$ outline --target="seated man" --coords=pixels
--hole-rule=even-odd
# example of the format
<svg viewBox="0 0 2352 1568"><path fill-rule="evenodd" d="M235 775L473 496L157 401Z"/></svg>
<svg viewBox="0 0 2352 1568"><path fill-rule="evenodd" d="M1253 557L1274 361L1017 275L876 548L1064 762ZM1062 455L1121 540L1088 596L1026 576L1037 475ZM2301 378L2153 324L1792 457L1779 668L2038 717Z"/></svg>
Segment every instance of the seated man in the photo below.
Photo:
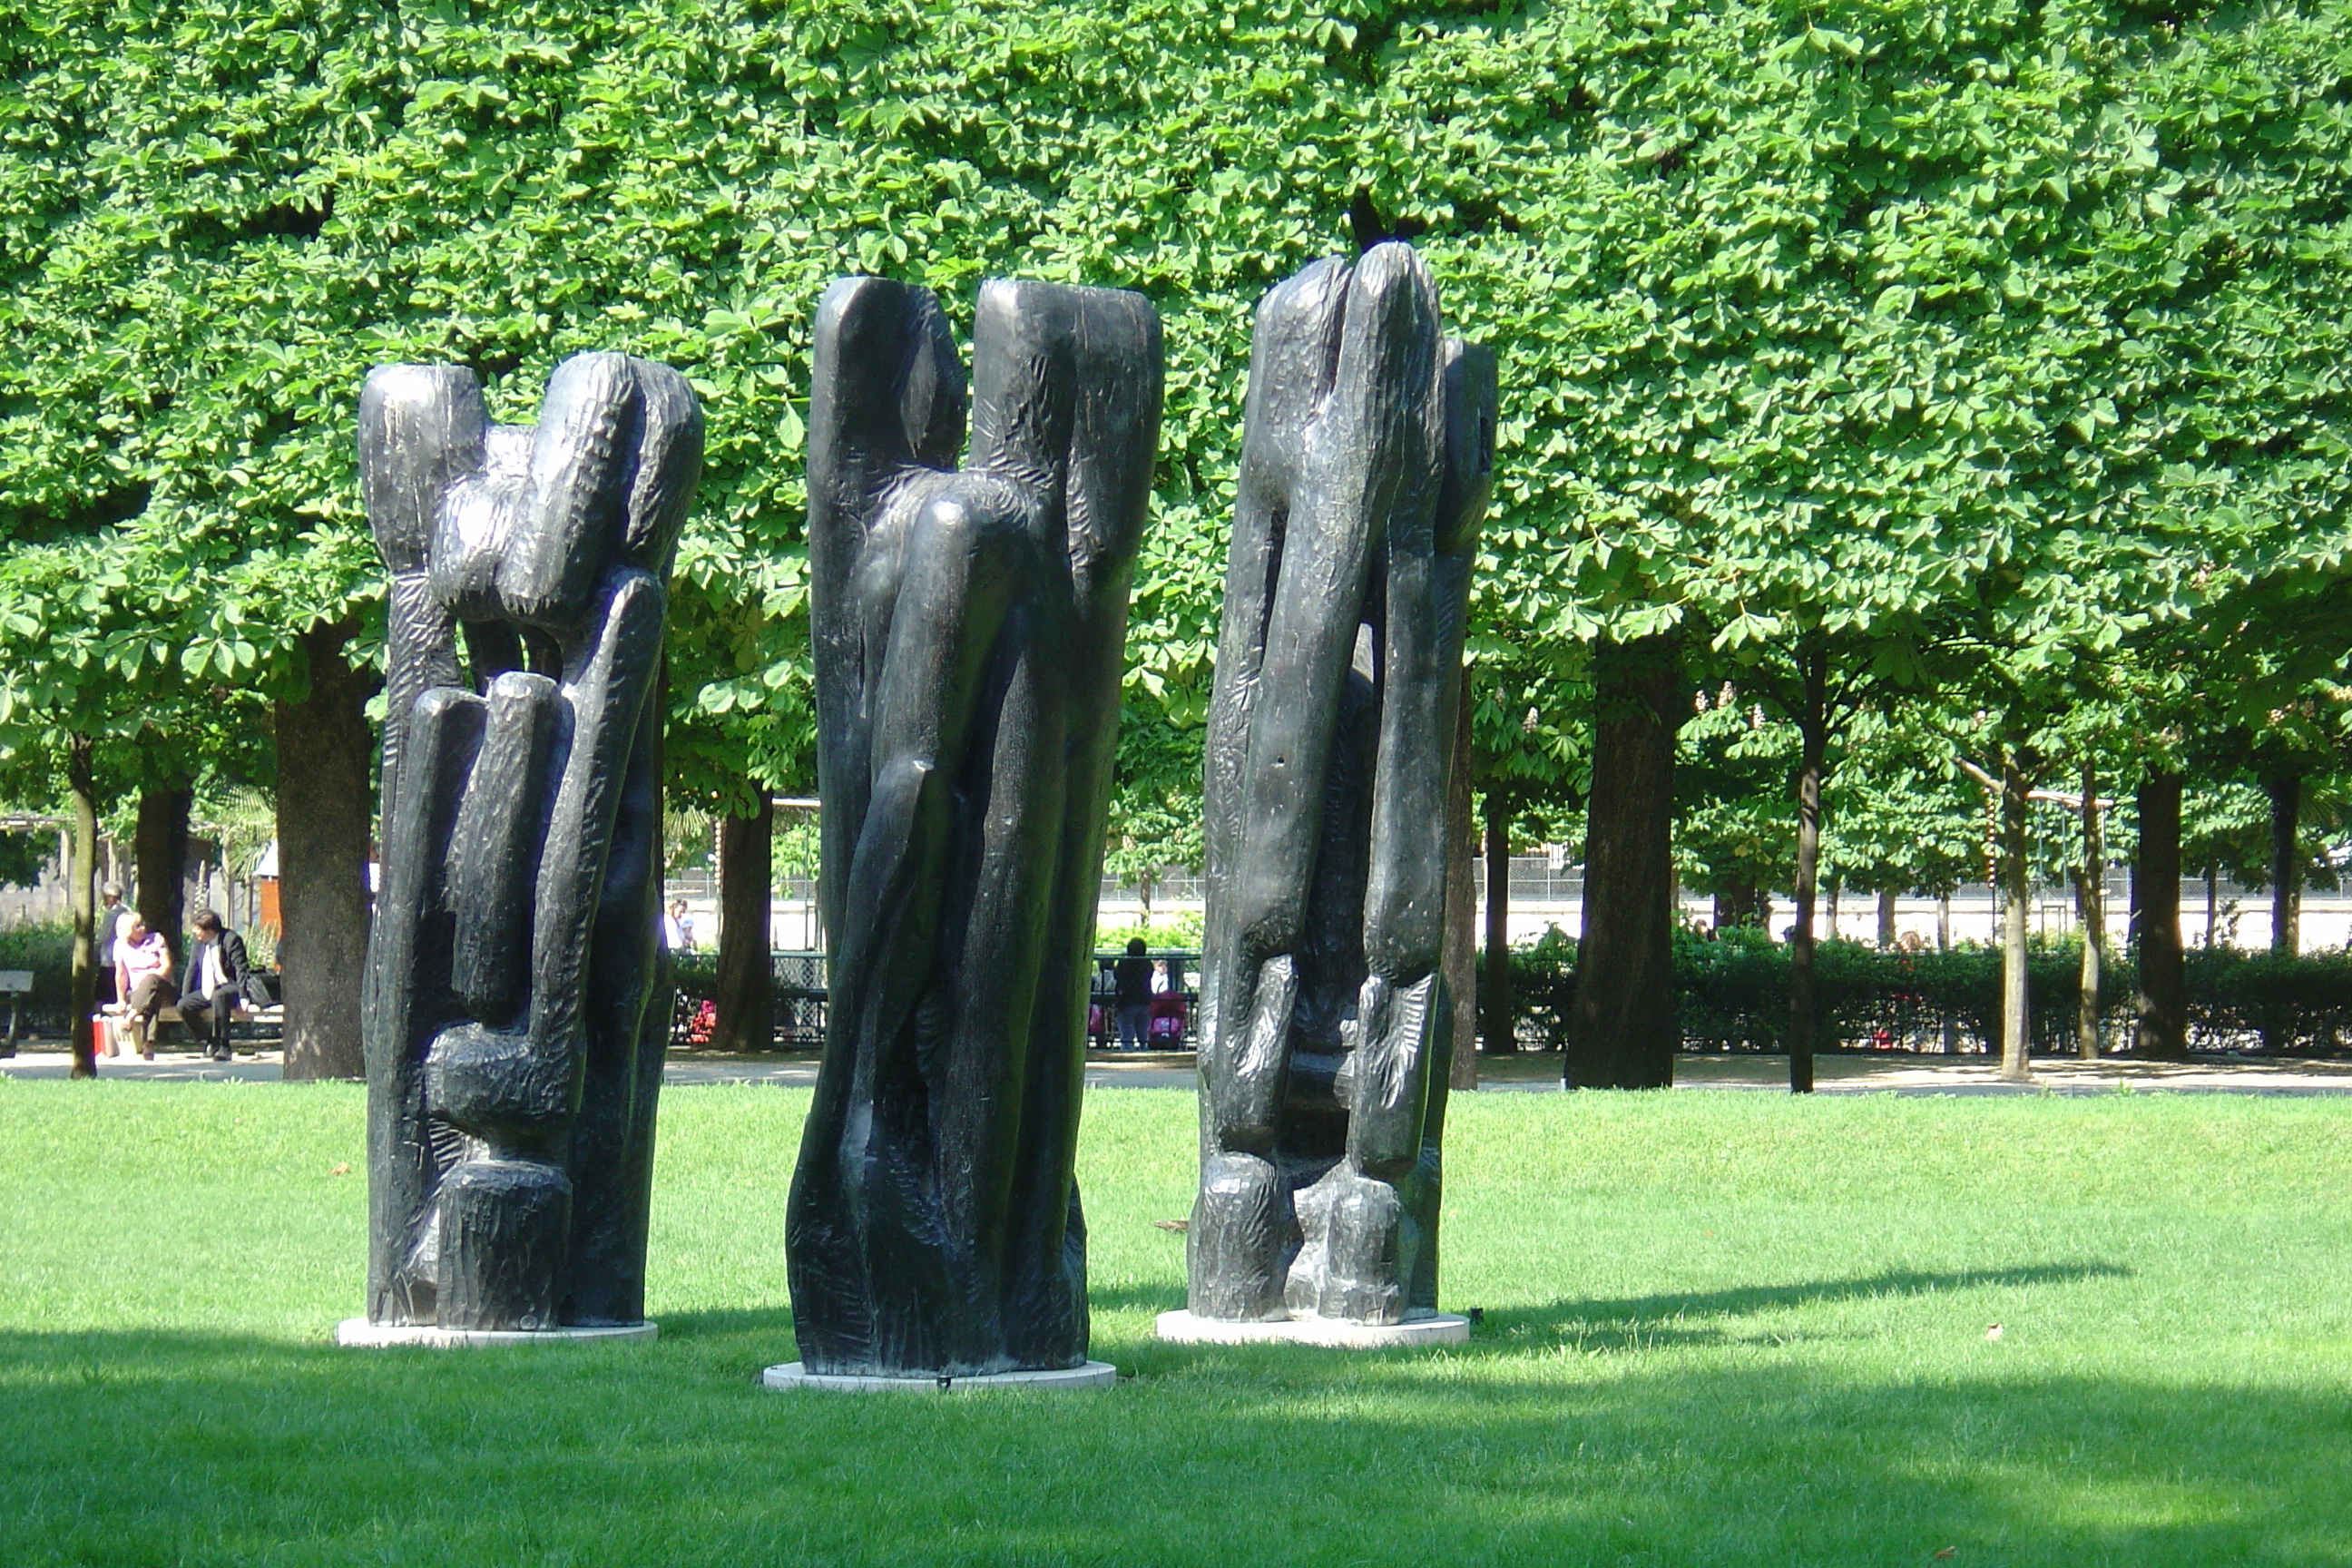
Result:
<svg viewBox="0 0 2352 1568"><path fill-rule="evenodd" d="M212 1060L226 1061L232 1058L230 1029L239 998L249 998L257 1005L266 1005L268 999L249 963L246 943L238 933L225 927L218 914L208 908L197 910L192 923L196 941L182 987L181 1015L192 1032L209 1022L211 1037L207 1054Z"/></svg>
<svg viewBox="0 0 2352 1568"><path fill-rule="evenodd" d="M124 926L116 945L115 963L116 991L125 1013L130 1042L142 1057L152 1059L154 1015L178 999L179 988L172 974L173 956L168 941L162 932L151 931L135 912Z"/></svg>

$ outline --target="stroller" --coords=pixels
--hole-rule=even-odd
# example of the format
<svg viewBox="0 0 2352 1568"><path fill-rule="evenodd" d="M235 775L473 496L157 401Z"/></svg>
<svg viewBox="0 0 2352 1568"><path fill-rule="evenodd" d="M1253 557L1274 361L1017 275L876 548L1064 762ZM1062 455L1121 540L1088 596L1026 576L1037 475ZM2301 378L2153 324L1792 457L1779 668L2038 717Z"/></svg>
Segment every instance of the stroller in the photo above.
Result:
<svg viewBox="0 0 2352 1568"><path fill-rule="evenodd" d="M1181 1047L1188 1026L1188 1009L1185 998L1181 993L1157 993L1151 999L1148 1034L1152 1047L1157 1049L1176 1049Z"/></svg>

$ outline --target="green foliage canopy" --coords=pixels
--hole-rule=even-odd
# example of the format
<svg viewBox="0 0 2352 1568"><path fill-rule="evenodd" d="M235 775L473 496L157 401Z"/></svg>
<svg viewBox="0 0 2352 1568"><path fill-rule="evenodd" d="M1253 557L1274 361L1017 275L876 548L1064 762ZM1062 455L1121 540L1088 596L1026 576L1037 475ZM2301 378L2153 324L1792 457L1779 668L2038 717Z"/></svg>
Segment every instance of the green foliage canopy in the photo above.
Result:
<svg viewBox="0 0 2352 1568"><path fill-rule="evenodd" d="M349 411L364 370L390 359L459 361L485 375L499 416L524 420L552 363L581 348L620 348L687 367L709 410L709 471L679 564L671 685L676 779L709 805L808 783L801 473L809 311L833 276L875 270L938 287L960 323L982 277L1011 273L1143 289L1169 321L1165 448L1130 635L1129 721L1179 737L1134 749L1125 819L1171 861L1185 858L1165 793L1204 710L1252 307L1268 285L1315 257L1403 234L1430 258L1455 329L1500 351L1507 414L1475 602L1479 742L1495 778L1570 795L1581 784L1580 687L1590 641L1673 629L1732 675L1822 634L1884 679L1918 686L1971 658L2026 705L2231 595L2252 626L2286 595L2331 605L2344 558L2347 190L2352 187L2352 29L2340 2L2158 17L2133 5L2000 0L1569 1L1505 7L1152 0L1124 6L732 0L621 4L202 0L160 11L109 0L59 0L0 37L0 724L107 731L232 688L299 688L299 629L377 608L376 572L352 483Z"/></svg>

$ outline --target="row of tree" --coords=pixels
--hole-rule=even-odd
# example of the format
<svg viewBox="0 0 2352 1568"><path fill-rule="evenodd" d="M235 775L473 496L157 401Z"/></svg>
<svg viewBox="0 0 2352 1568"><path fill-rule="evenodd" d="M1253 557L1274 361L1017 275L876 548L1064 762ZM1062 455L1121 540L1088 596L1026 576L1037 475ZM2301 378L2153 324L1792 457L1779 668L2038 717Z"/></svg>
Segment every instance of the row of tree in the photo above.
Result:
<svg viewBox="0 0 2352 1568"><path fill-rule="evenodd" d="M1488 854L1580 813L1589 910L1573 1036L1578 1082L1656 1083L1672 1070L1667 947L1675 846L1730 900L1779 882L1795 893L1800 1064L1824 811L1882 734L1887 762L1828 843L1904 842L1904 799L1948 796L1958 753L1993 781L2003 881L2018 886L2034 789L2133 797L2143 882L2177 879L2179 779L2245 771L2274 786L2333 772L2341 750L2352 175L2352 27L2341 0L2241 8L2023 0L1832 0L1814 5L1578 0L1477 7L1279 0L928 7L879 0L458 0L389 8L367 0L63 0L0 35L0 796L69 805L86 850L100 802L132 791L166 823L208 779L272 785L279 806L292 1070L352 1071L381 590L352 474L352 400L372 363L456 360L486 376L499 417L526 420L548 369L580 348L622 348L688 368L709 413L709 468L678 568L668 689L672 792L720 816L727 885L764 889L771 795L811 782L801 463L810 309L833 276L874 270L932 285L961 323L981 277L1008 273L1143 289L1168 321L1168 402L1153 531L1137 576L1115 866L1188 860L1252 306L1269 285L1315 257L1403 236L1429 257L1460 330L1497 348L1507 411L1474 616L1471 753ZM760 921L733 919L731 971L750 982ZM2160 962L2151 965L2150 1045L2171 1049ZM1704 754L1677 815L1676 746ZM2143 953L2169 941L2152 891ZM1762 787L1705 789L1746 767Z"/></svg>

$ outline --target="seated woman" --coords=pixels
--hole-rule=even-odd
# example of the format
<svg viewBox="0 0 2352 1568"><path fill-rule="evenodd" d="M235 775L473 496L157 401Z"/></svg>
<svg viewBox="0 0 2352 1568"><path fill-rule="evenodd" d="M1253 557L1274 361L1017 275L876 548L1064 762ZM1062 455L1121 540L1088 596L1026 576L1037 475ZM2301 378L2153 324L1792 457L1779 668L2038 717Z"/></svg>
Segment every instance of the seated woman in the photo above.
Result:
<svg viewBox="0 0 2352 1568"><path fill-rule="evenodd" d="M118 996L121 997L131 1040L142 1058L153 1059L152 1031L155 1014L179 998L179 986L173 975L173 953L167 939L159 931L152 931L134 913L117 942L115 965Z"/></svg>

